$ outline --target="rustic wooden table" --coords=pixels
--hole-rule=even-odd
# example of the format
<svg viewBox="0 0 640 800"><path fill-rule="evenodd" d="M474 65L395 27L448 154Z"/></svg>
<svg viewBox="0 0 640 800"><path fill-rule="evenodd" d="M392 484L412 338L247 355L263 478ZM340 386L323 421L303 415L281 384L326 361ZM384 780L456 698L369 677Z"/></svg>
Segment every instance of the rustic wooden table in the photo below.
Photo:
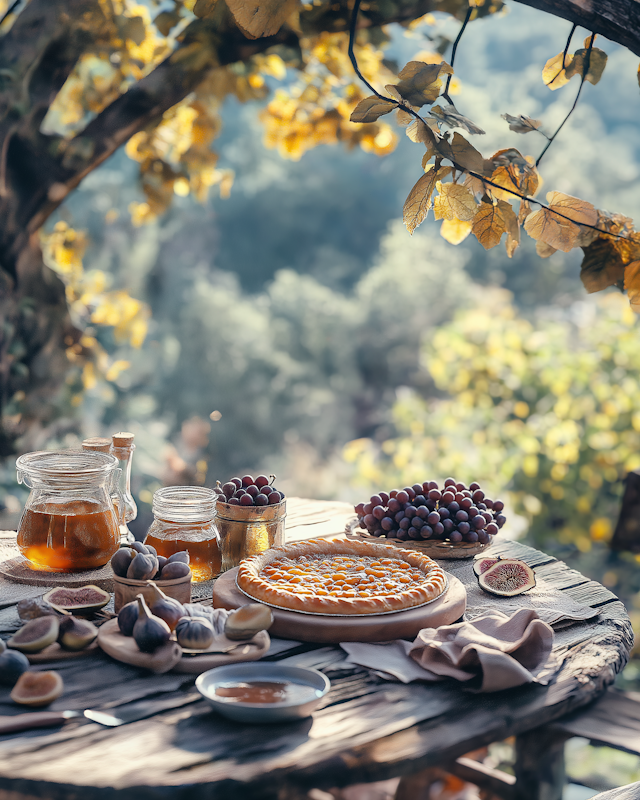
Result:
<svg viewBox="0 0 640 800"><path fill-rule="evenodd" d="M633 639L629 619L623 606L611 592L542 552L505 539L496 541L491 551L525 559L543 579L575 599L600 610L599 616L557 632L553 655L560 665L549 686L533 685L489 695L473 695L454 683L407 685L385 681L364 668L348 663L340 647L305 645L269 658L321 669L332 681L331 691L313 717L299 722L265 726L238 724L218 717L193 689L193 677L175 674L155 676L113 661L102 653L50 665L62 674L67 689L52 709L114 708L123 704L152 701L154 716L116 728L105 728L82 719L67 722L63 727L0 737L0 798L44 797L54 800L81 798L228 800L262 798L293 798L311 787L326 788L414 773L432 765L445 766L466 752L519 733L521 778L535 770L536 737L525 733L599 697L626 662ZM289 500L287 538L293 540L341 533L352 512L347 504ZM8 584L0 582L0 632L5 637L19 624ZM7 689L0 689L0 715L11 715L25 711L10 702ZM470 562L457 561L456 574L474 585ZM5 542L4 556L14 555L11 540Z"/></svg>

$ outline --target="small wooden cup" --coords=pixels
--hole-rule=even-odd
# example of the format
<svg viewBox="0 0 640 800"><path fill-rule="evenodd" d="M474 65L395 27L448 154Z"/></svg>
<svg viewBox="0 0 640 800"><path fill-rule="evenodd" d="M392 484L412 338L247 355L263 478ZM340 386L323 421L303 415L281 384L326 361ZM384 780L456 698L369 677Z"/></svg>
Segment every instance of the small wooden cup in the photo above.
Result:
<svg viewBox="0 0 640 800"><path fill-rule="evenodd" d="M152 590L146 581L128 579L114 575L114 609L117 614L123 606L135 600L138 594L142 594L148 604L152 596ZM183 604L191 602L191 572L188 576L171 580L158 580L154 582L167 596L177 600Z"/></svg>

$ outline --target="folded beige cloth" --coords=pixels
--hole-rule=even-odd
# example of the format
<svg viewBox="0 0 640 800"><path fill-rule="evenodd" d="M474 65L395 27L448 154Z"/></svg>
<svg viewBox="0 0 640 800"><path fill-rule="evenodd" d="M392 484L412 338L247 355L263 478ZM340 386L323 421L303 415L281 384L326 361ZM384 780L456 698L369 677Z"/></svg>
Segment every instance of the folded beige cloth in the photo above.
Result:
<svg viewBox="0 0 640 800"><path fill-rule="evenodd" d="M348 661L371 668L405 682L416 680L437 681L450 677L465 683L471 691L492 692L533 682L544 667L551 652L554 634L552 628L531 609L521 609L509 616L495 609L473 620L440 627L422 629L413 643L399 641L377 645L357 643L344 643L340 645L348 654Z"/></svg>

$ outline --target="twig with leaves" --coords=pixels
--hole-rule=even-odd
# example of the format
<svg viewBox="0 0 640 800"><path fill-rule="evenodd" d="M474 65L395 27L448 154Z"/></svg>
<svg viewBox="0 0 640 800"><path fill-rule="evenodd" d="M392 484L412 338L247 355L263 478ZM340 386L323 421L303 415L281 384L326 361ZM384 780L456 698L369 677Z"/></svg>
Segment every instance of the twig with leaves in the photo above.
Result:
<svg viewBox="0 0 640 800"><path fill-rule="evenodd" d="M373 94L358 103L351 115L352 122L370 123L395 110L410 139L427 147L422 162L424 173L411 190L403 209L404 222L411 234L433 208L436 219L442 220L441 234L453 244L458 244L472 232L486 249L496 246L505 234L507 255L512 257L520 242L521 227L535 240L538 254L545 258L559 250L565 252L580 246L584 253L581 278L588 291L599 291L613 284L627 289L632 307L640 313L640 234L633 229L632 221L622 215L599 211L590 203L560 192L547 192L547 202L534 198L539 184L537 165L575 109L585 80L598 83L606 63L607 55L593 46L595 33L585 43L585 48L568 56L573 30L562 53L546 62L542 79L553 89L565 84L577 73L582 80L572 108L553 135L549 136L540 130L541 122L525 116L503 115L512 130L522 134L537 130L549 140L537 162L512 147L500 150L487 159L459 133L442 132L441 127L460 128L470 134L483 134L482 129L456 111L448 95L453 68L443 60L440 64L411 61L400 71L397 83L386 85L387 97L373 88L360 71L354 49L360 0L355 0L350 26L349 57L356 73ZM455 43L453 56L472 14L471 4ZM517 214L508 200L520 199L520 207ZM428 119L422 116L418 110L429 104ZM434 103L441 96L450 103L443 107ZM445 74L447 78L444 92L441 79Z"/></svg>
<svg viewBox="0 0 640 800"><path fill-rule="evenodd" d="M584 59L584 66L578 90L574 101L569 111L554 133L549 137L547 143L538 157L536 161L536 167L538 167L542 159L553 142L575 110L577 106L583 87L590 69L591 55L595 38L595 33L591 33ZM565 60L566 58L566 50L563 56L563 67L559 75L564 71L566 72Z"/></svg>

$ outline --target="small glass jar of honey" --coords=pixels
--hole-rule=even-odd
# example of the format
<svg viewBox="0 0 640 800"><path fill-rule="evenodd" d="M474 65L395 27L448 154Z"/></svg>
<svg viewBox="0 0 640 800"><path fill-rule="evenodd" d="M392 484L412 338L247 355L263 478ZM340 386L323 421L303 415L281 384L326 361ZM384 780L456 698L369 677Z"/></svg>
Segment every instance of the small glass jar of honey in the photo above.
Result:
<svg viewBox="0 0 640 800"><path fill-rule="evenodd" d="M189 554L193 582L200 582L212 579L218 576L221 570L221 561L218 529L215 522L216 510L216 495L212 490L202 487L184 487L176 486L160 488L153 495L153 509L154 519L144 543L154 547L158 554L167 558L177 552L186 550Z"/></svg>
<svg viewBox="0 0 640 800"><path fill-rule="evenodd" d="M120 471L116 457L104 453L67 450L35 452L20 456L16 462L18 481L31 489L18 527L17 545L34 570L57 572L71 572L98 568L105 565L120 546L119 520L116 511L119 496L118 481Z"/></svg>

